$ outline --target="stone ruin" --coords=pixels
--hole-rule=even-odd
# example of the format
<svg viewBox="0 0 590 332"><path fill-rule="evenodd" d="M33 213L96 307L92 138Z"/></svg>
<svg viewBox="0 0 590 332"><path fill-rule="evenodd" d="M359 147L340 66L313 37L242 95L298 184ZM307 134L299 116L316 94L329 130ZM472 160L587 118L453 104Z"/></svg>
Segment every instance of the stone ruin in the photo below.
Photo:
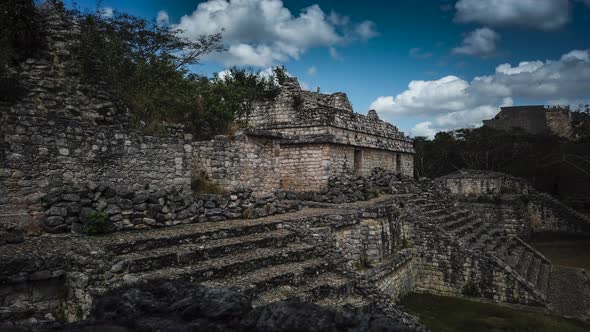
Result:
<svg viewBox="0 0 590 332"><path fill-rule="evenodd" d="M45 54L24 64L21 78L30 92L15 104L0 104L0 327L60 327L66 322L99 319L112 294L132 294L122 300L140 324L157 324L150 313L179 327L194 324L194 315L184 314L205 304L194 295L209 292L193 288L166 312L174 318L162 316L162 310L187 283L236 291L248 298L248 304L237 303L245 313L292 307L287 300L305 302L364 317L377 314L408 330L425 330L416 317L403 312L396 302L408 292L422 292L541 307L564 315L587 319L590 295L587 277L583 271L558 267L524 241L534 232L547 230L575 232L588 230L589 220L548 195L534 191L525 181L497 173L465 171L434 180L412 180L412 142L390 124L380 121L374 111L365 116L353 113L344 94L325 95L303 91L292 78L275 101L259 104L248 120L249 126L234 137L219 137L207 142L195 142L178 127L171 126L163 137L149 137L130 126L127 109L108 93L108 87L81 85L68 47L76 32L71 22L51 10L42 14L49 48ZM204 174L228 191L218 195L193 193L190 186L195 172ZM153 285L162 287L162 280L172 283L164 287L173 293L164 299L148 294L149 299L137 298ZM325 313L326 317L353 317L313 307L304 310ZM199 311L205 321L219 319L218 312ZM109 322L118 320L111 312Z"/></svg>
<svg viewBox="0 0 590 332"><path fill-rule="evenodd" d="M498 130L507 131L516 129L520 129L529 134L538 134L549 133L566 138L572 138L575 123L581 121L577 113L569 111L569 108L558 106L552 106L546 107L542 105L534 105L532 106L518 106L502 107L500 112L492 119L482 121L484 126Z"/></svg>
<svg viewBox="0 0 590 332"><path fill-rule="evenodd" d="M351 174L368 177L376 167L395 172L407 177L413 176L413 156L415 152L411 140L394 126L379 119L375 111L370 111L368 116L354 113L345 93L324 94L303 91L295 78L287 78L278 97L272 101L255 104L252 114L242 120L246 127L234 137L218 136L212 141L194 143L194 171L203 174L226 189L250 188L262 192L271 192L275 190L318 191L327 189L329 177Z"/></svg>

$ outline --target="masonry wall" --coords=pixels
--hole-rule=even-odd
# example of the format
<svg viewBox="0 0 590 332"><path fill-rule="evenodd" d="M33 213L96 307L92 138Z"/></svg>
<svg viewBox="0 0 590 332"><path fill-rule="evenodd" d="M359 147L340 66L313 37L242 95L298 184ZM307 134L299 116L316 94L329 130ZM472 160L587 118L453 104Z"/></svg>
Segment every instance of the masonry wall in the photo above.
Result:
<svg viewBox="0 0 590 332"><path fill-rule="evenodd" d="M107 183L142 188L148 185L188 188L190 184L190 172L192 161L191 136L185 137L180 130L171 130L163 137L145 136L130 126L128 110L102 86L86 86L79 81L78 64L71 56L68 48L75 32L68 21L55 12L43 13L43 26L47 27L46 36L48 47L38 59L29 59L22 67L21 84L29 93L13 105L0 104L0 136L2 140L0 159L0 223L2 228L18 228L37 233L43 214L40 199L51 190L88 182Z"/></svg>
<svg viewBox="0 0 590 332"><path fill-rule="evenodd" d="M486 222L496 225L507 232L507 234L514 236L518 236L522 238L528 238L531 234L531 228L528 216L524 204L513 201L495 203L461 202L461 205L477 214L477 216Z"/></svg>
<svg viewBox="0 0 590 332"><path fill-rule="evenodd" d="M262 138L244 135L240 135L234 138L223 136L218 136L212 141L193 142L193 176L201 177L214 182L223 188L231 191L246 188L259 192L268 192L280 188L280 180L278 176L280 168L280 145L271 138Z"/></svg>
<svg viewBox="0 0 590 332"><path fill-rule="evenodd" d="M524 304L539 304L539 300L534 297L507 269L491 259L463 247L449 235L426 225L422 225L418 223L415 231L417 235L414 240L418 254L417 261L420 266L416 278L416 292L426 292L446 296L474 296L466 292L470 285L474 285L480 296L491 300L504 302Z"/></svg>
<svg viewBox="0 0 590 332"><path fill-rule="evenodd" d="M466 196L497 195L505 193L518 194L527 194L531 188L526 181L505 175L495 176L472 176L468 175L464 176L460 175L456 176L450 175L438 179L451 191L452 194Z"/></svg>
<svg viewBox="0 0 590 332"><path fill-rule="evenodd" d="M319 191L326 188L330 174L329 172L330 158L330 146L325 144L310 144L306 145L285 145L281 146L280 155L280 166L279 170L280 188L285 190L298 191Z"/></svg>
<svg viewBox="0 0 590 332"><path fill-rule="evenodd" d="M551 108L546 111L545 116L546 116L547 126L552 133L562 137L570 138L573 132L572 127L572 121L570 111L566 109L555 108Z"/></svg>
<svg viewBox="0 0 590 332"><path fill-rule="evenodd" d="M360 273L368 280L372 282L382 291L395 301L415 290L417 269L414 258L416 254L415 250L408 247L409 234L408 229L400 217L398 204L392 203L385 206L382 206L365 211L361 215L356 213L348 215L344 214L337 217L332 222L328 222L335 239L335 245L343 255L350 267Z"/></svg>

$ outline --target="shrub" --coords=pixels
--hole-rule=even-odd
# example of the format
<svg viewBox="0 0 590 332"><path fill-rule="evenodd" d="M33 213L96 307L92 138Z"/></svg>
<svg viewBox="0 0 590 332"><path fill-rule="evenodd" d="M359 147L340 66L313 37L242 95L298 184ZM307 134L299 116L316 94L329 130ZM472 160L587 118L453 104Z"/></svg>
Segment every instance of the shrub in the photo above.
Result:
<svg viewBox="0 0 590 332"><path fill-rule="evenodd" d="M193 176L191 180L191 188L194 193L207 194L213 194L217 195L224 194L225 190L217 184L209 180L202 172L199 176Z"/></svg>
<svg viewBox="0 0 590 332"><path fill-rule="evenodd" d="M471 297L479 297L481 294L480 290L478 286L473 280L468 280L463 287L462 292L463 295Z"/></svg>
<svg viewBox="0 0 590 332"><path fill-rule="evenodd" d="M109 220L108 214L103 211L94 211L88 216L87 220L82 229L83 233L91 235L102 234L109 232L112 226Z"/></svg>

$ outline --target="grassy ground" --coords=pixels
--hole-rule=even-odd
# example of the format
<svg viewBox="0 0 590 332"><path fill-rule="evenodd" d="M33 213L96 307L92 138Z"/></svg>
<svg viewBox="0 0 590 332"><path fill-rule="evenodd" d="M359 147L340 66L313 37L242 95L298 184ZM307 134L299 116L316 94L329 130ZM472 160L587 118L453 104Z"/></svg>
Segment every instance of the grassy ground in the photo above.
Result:
<svg viewBox="0 0 590 332"><path fill-rule="evenodd" d="M590 237L586 236L560 235L556 234L541 234L534 237L529 243L532 246L544 255L555 264L565 266L582 268L590 273Z"/></svg>
<svg viewBox="0 0 590 332"><path fill-rule="evenodd" d="M450 297L444 297L425 294L410 294L403 299L401 303L407 311L420 317L420 321L433 332L511 332L548 332L552 331L567 332L590 331L590 326L574 320L570 320L554 316L546 315L541 313L525 311L503 305L485 303Z"/></svg>

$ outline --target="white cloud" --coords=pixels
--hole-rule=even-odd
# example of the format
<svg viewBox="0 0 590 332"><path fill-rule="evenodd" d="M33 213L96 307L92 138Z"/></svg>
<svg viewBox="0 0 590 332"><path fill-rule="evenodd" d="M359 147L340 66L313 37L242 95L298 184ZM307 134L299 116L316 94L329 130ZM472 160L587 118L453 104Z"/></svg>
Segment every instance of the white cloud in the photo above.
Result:
<svg viewBox="0 0 590 332"><path fill-rule="evenodd" d="M100 15L104 17L109 18L113 17L114 13L114 9L110 7L104 7L99 9Z"/></svg>
<svg viewBox="0 0 590 332"><path fill-rule="evenodd" d="M461 46L453 49L453 53L460 54L482 56L490 55L494 53L496 49L496 42L500 39L500 35L494 31L488 28L481 28L473 31L465 35Z"/></svg>
<svg viewBox="0 0 590 332"><path fill-rule="evenodd" d="M415 126L413 130L414 135L472 126L481 125L481 120L492 117L502 106L513 105L513 99L535 100L541 103L571 103L575 105L585 100L590 100L590 50L574 50L561 56L558 60L526 61L514 66L510 64L500 64L492 75L476 77L469 82L456 76L448 76L435 80L410 82L407 90L395 96L379 96L370 107L385 116L390 115L398 117L420 117L429 119Z"/></svg>
<svg viewBox="0 0 590 332"><path fill-rule="evenodd" d="M357 40L366 40L377 35L374 22L366 21L356 24L351 23L350 18L334 13L327 16L317 4L302 9L299 15L293 15L283 4L282 0L209 0L199 4L192 14L183 16L176 27L184 31L183 35L189 38L197 38L201 35L217 33L223 29L223 40L229 51L210 58L228 65L249 65L263 67L276 63L299 58L308 48L321 47L331 48Z"/></svg>
<svg viewBox="0 0 590 332"><path fill-rule="evenodd" d="M409 55L414 58L420 59L424 59L432 57L433 54L430 52L423 51L419 48L413 48L409 50Z"/></svg>
<svg viewBox="0 0 590 332"><path fill-rule="evenodd" d="M570 9L570 4L569 0L460 0L455 4L456 12L455 21L462 23L479 23L488 26L517 26L545 30L551 30L560 28L569 21Z"/></svg>
<svg viewBox="0 0 590 332"><path fill-rule="evenodd" d="M309 68L307 72L309 76L315 76L317 73L317 68L314 66L313 66Z"/></svg>
<svg viewBox="0 0 590 332"><path fill-rule="evenodd" d="M168 25L169 23L169 16L167 12L163 10L162 10L158 12L157 15L156 21L158 25Z"/></svg>
<svg viewBox="0 0 590 332"><path fill-rule="evenodd" d="M375 23L371 21L364 21L359 24L355 27L355 32L360 39L364 41L376 37L378 34Z"/></svg>
<svg viewBox="0 0 590 332"><path fill-rule="evenodd" d="M329 53L332 59L333 58L335 60L342 61L343 59L341 55L339 53L335 47L330 47L329 49Z"/></svg>

